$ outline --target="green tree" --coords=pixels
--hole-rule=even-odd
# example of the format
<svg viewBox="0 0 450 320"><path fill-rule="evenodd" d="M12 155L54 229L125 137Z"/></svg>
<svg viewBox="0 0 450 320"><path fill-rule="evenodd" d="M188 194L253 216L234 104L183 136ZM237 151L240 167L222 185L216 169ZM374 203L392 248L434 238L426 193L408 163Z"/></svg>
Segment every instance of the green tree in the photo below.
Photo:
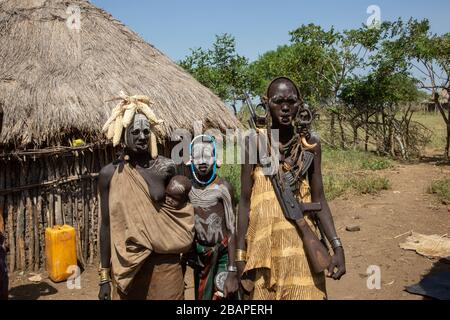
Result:
<svg viewBox="0 0 450 320"><path fill-rule="evenodd" d="M330 139L335 139L335 123L337 118L340 127L341 145L345 146L345 138L342 125L343 115L339 96L342 86L346 79L365 66L367 54L376 49L377 45L384 35L385 26L378 29L371 29L364 26L358 29L339 32L333 28L326 30L316 24L308 24L300 27L290 32L291 39L289 45L280 46L275 50L267 52L250 66L250 82L254 93L259 94L263 93L269 81L274 77L282 75L292 78L298 85L304 99L313 107L324 107L330 116Z"/></svg>
<svg viewBox="0 0 450 320"><path fill-rule="evenodd" d="M401 72L406 72L414 74L420 89L424 89L430 92L435 106L439 111L446 124L447 130L447 139L445 149L445 156L449 161L450 135L450 108L446 107L445 101L442 96L448 96L450 92L450 33L439 35L431 32L429 21L426 19L420 21L411 18L406 23L399 18L397 21L390 23L391 37L383 42L379 55L375 59L383 72L388 72L395 69Z"/></svg>
<svg viewBox="0 0 450 320"><path fill-rule="evenodd" d="M414 111L411 105L422 98L423 94L418 90L416 80L405 73L378 73L379 70L375 70L366 76L354 77L347 80L343 86L340 96L346 117L345 118L353 130L353 142L354 148L358 142L358 130L363 129L365 134L364 141L365 150L368 150L369 137L374 140L379 153L395 156L399 155L405 159L413 155L417 155L427 139L423 126L410 120Z"/></svg>
<svg viewBox="0 0 450 320"><path fill-rule="evenodd" d="M243 91L248 91L249 87L248 78L248 59L236 53L236 45L234 37L226 33L221 35L217 35L216 39L211 48L206 50L201 48L191 49L191 54L179 62L180 66L187 70L201 83L210 89L233 108L235 114L237 114L237 103L241 99Z"/></svg>

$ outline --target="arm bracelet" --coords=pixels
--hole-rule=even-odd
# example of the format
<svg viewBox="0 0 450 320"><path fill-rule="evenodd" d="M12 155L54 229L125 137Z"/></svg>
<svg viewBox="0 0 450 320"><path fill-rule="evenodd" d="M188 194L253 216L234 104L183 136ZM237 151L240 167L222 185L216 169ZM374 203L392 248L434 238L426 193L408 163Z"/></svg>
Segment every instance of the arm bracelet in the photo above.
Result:
<svg viewBox="0 0 450 320"><path fill-rule="evenodd" d="M100 268L99 271L100 280L100 284L107 283L107 282L111 282L110 271L112 270L109 268Z"/></svg>
<svg viewBox="0 0 450 320"><path fill-rule="evenodd" d="M338 247L343 247L342 244L342 243L339 237L335 237L331 239L330 242L332 249L334 250Z"/></svg>
<svg viewBox="0 0 450 320"><path fill-rule="evenodd" d="M230 272L237 272L237 267L235 266L230 266L232 265L228 266L227 271Z"/></svg>
<svg viewBox="0 0 450 320"><path fill-rule="evenodd" d="M240 249L236 249L235 254L235 262L239 262L246 261L246 257L247 253L245 250Z"/></svg>

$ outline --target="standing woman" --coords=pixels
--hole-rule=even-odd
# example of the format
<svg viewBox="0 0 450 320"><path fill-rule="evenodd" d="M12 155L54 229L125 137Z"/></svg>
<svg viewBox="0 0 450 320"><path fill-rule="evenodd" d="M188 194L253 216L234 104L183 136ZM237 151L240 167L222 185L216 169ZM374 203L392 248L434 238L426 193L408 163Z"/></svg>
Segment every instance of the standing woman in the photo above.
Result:
<svg viewBox="0 0 450 320"><path fill-rule="evenodd" d="M267 132L272 129L279 129L279 160L280 172L290 172L295 180L291 185L295 185L294 192L300 202L320 202L322 209L314 214L305 214L305 220L317 233L317 224L321 225L323 232L331 245L334 253L326 272L316 273L312 271L307 259L301 238L294 223L286 219L278 201L269 177L264 174L260 159L256 165L248 163L250 145L246 144L246 162L242 165L241 178L241 195L237 230L236 261L242 285L249 299L256 300L289 300L326 299L325 274L337 281L345 272L345 260L342 245L337 236L330 210L324 194L321 170L321 147L319 137L306 131L301 133L295 132L294 121L303 106L298 89L290 79L282 77L271 81L264 98L267 111ZM267 138L263 130L259 130L258 139ZM307 161L306 152L313 157L312 161Z"/></svg>
<svg viewBox="0 0 450 320"><path fill-rule="evenodd" d="M112 115L103 128L116 147L122 140L124 154L117 160L103 167L99 175L99 188L101 213L100 240L99 300L108 300L112 298L120 300L184 300L184 282L180 254L187 252L192 245L194 234L194 211L192 205L176 208L171 205L178 205L171 196L185 192L189 187L174 177L176 169L173 161L158 155L156 140L156 127L160 122L154 115L149 106L151 101L145 96L128 96L121 94L121 101L113 110ZM169 181L178 182L179 188L174 192L168 188L170 202L166 198L166 188Z"/></svg>

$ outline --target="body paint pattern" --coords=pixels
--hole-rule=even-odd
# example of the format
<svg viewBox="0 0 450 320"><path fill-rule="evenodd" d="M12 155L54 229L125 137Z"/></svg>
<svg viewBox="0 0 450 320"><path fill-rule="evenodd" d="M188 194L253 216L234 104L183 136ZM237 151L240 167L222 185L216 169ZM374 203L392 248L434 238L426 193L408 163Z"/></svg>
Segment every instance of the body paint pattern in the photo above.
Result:
<svg viewBox="0 0 450 320"><path fill-rule="evenodd" d="M197 236L200 240L205 241L209 243L217 243L223 239L224 237L222 229L222 218L218 214L212 213L205 219L204 219L197 215L195 217L195 231L197 232ZM207 230L205 230L204 225L208 226Z"/></svg>
<svg viewBox="0 0 450 320"><path fill-rule="evenodd" d="M231 235L235 230L235 218L232 205L231 196L228 190L224 185L220 184L215 184L204 189L193 187L192 188L189 194L190 201L194 207L200 207L206 209L216 205L220 201L222 201L224 205L225 217L226 226ZM209 218L205 220L205 225L208 220L211 224L216 225L217 221L212 217L210 221Z"/></svg>

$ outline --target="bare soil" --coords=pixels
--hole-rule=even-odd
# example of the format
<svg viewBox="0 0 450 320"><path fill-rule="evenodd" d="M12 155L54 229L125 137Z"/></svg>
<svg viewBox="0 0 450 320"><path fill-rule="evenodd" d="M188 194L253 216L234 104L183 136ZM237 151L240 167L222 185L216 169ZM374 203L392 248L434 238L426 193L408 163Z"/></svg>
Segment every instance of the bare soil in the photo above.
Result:
<svg viewBox="0 0 450 320"><path fill-rule="evenodd" d="M408 232L412 230L420 233L442 235L450 232L450 208L446 205L438 202L434 196L426 192L432 180L450 175L450 166L438 165L432 159L421 163L397 165L394 169L384 170L378 174L389 177L392 186L390 190L384 191L375 196L367 195L342 197L330 203L337 229L345 248L347 273L340 281L327 280L329 299L423 299L423 297L407 293L404 288L420 281L423 276L450 267L447 263L424 257L413 252L400 249L399 243L404 242ZM98 291L98 278L96 268L90 267L81 273L81 289L68 289L66 282L56 284L50 281L43 270L40 274L44 280L38 283L33 283L27 279L34 274L16 273L10 275L10 299L43 299L48 300L71 299L96 299ZM367 268L372 265L379 266L381 273L381 289L368 289L367 284L368 275ZM186 277L186 299L194 299L192 270L189 270ZM352 232L346 231L346 226L359 225L360 231Z"/></svg>

